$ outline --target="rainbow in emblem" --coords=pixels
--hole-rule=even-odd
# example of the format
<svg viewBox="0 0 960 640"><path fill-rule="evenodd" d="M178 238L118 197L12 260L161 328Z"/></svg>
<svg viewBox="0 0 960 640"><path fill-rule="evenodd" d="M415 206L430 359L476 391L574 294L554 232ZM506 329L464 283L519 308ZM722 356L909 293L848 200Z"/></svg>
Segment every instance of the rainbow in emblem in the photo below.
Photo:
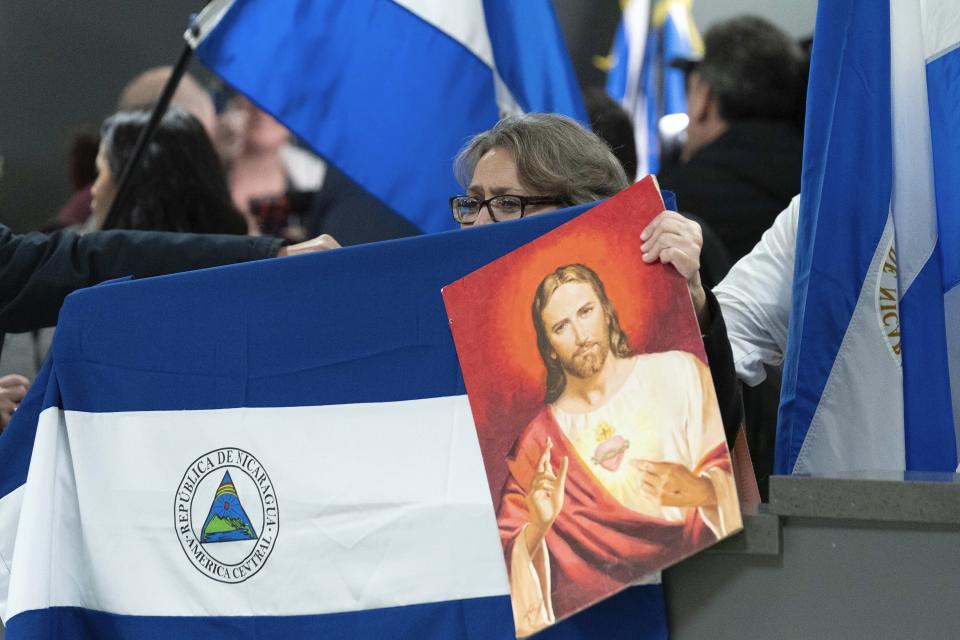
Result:
<svg viewBox="0 0 960 640"><path fill-rule="evenodd" d="M226 471L216 493L208 515L202 528L201 543L207 543L257 539L257 535L241 503L229 473Z"/></svg>

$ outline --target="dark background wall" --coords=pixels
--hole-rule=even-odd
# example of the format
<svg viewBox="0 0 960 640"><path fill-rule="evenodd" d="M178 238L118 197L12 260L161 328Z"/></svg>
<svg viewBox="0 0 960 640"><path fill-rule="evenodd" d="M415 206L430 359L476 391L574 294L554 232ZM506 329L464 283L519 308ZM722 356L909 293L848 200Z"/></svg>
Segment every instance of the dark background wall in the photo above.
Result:
<svg viewBox="0 0 960 640"><path fill-rule="evenodd" d="M18 231L31 230L53 215L71 193L66 153L73 134L83 127L95 128L112 112L118 93L127 80L146 67L174 63L182 47L181 36L189 15L203 6L203 0L0 0L0 152L4 159L4 174L0 182L0 221ZM553 0L580 83L589 86L603 85L604 76L593 64L593 56L608 54L619 17L619 0ZM796 37L811 32L817 0L697 0L693 12L701 31L718 19L748 11L764 14Z"/></svg>

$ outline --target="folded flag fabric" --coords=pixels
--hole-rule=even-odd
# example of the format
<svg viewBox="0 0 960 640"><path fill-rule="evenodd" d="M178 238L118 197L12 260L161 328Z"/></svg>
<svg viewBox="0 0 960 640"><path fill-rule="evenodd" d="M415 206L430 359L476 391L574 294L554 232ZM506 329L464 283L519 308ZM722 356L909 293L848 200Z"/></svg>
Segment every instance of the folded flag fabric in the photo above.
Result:
<svg viewBox="0 0 960 640"><path fill-rule="evenodd" d="M550 0L313 0L309 2L267 2L251 0L217 0L201 19L196 52L205 65L286 125L317 152L375 196L426 232L455 228L444 202L460 190L450 171L450 162L468 138L492 127L501 115L535 111L561 113L586 123L585 109Z"/></svg>
<svg viewBox="0 0 960 640"><path fill-rule="evenodd" d="M957 467L956 428L960 423L960 185L956 178L960 160L960 17L952 0L898 1L836 0L819 6L811 64L793 294L778 430L776 468L779 473L829 473L866 469L952 471Z"/></svg>
<svg viewBox="0 0 960 640"><path fill-rule="evenodd" d="M580 213L585 207L486 227L164 277L108 284L72 294L63 309L49 361L0 443L0 571L7 638L317 638L512 638L514 627L496 524L472 419L440 292L442 287ZM632 588L543 634L547 638L663 638L667 632L661 585Z"/></svg>

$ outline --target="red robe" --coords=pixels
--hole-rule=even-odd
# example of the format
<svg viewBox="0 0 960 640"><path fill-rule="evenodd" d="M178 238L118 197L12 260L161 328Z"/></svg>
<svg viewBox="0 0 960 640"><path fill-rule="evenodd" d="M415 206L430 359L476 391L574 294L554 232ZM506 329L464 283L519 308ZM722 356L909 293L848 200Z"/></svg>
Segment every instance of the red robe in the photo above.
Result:
<svg viewBox="0 0 960 640"><path fill-rule="evenodd" d="M508 457L509 475L502 491L497 516L501 538L509 572L513 544L528 519L525 487L529 487L548 437L552 440L551 462L556 473L564 455L569 459L563 507L545 539L550 555L553 612L558 620L625 588L642 577L674 563L715 541L714 534L701 518L698 509L690 508L684 522L674 522L642 514L624 507L593 477L561 430L548 407L544 407L521 434ZM731 471L726 445L721 443L705 455L693 472L714 468Z"/></svg>

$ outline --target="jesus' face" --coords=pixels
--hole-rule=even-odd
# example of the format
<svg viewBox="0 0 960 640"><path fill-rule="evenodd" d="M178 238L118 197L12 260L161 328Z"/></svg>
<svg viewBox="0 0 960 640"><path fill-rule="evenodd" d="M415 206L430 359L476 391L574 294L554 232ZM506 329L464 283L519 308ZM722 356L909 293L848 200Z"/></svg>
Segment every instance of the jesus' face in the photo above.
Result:
<svg viewBox="0 0 960 640"><path fill-rule="evenodd" d="M567 374L585 378L595 375L602 369L610 349L609 327L601 303L595 291L589 283L576 281L565 283L556 289L543 310L542 317L545 329L554 354Z"/></svg>

